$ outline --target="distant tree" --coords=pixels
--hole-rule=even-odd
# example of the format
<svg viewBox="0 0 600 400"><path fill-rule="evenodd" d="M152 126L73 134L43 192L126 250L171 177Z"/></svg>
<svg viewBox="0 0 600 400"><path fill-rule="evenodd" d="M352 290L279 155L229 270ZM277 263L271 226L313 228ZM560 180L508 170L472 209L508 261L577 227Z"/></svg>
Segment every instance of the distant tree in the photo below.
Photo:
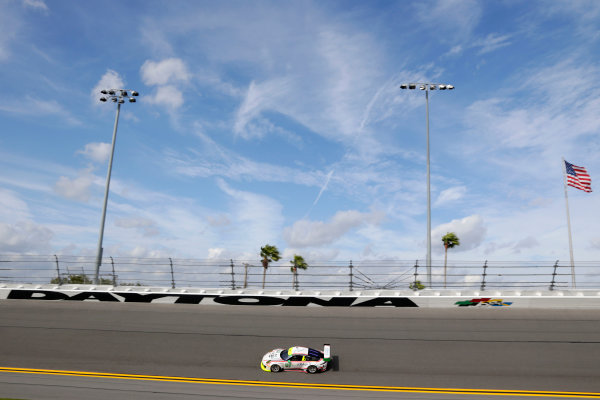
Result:
<svg viewBox="0 0 600 400"><path fill-rule="evenodd" d="M298 255L295 254L293 260L289 260L292 265L290 269L293 274L293 277L292 288L298 290L298 281L297 270L299 269L306 270L308 267L308 265L302 256Z"/></svg>
<svg viewBox="0 0 600 400"><path fill-rule="evenodd" d="M70 274L65 278L57 278L59 277L54 278L49 282L52 284L93 284L93 280L89 278L84 274ZM102 285L112 285L113 283L111 279L101 278L99 283Z"/></svg>
<svg viewBox="0 0 600 400"><path fill-rule="evenodd" d="M444 245L445 250L444 271L444 288L446 288L447 280L447 255L448 249L460 245L460 241L454 232L449 232L441 238Z"/></svg>
<svg viewBox="0 0 600 400"><path fill-rule="evenodd" d="M261 247L260 255L262 259L263 273L263 282L262 287L264 290L266 277L266 272L269 266L269 263L273 261L277 261L281 258L278 250L276 246L271 245L267 244L263 247Z"/></svg>
<svg viewBox="0 0 600 400"><path fill-rule="evenodd" d="M415 291L424 289L426 287L418 280L414 281L416 282L411 282L409 285L409 289L413 290Z"/></svg>

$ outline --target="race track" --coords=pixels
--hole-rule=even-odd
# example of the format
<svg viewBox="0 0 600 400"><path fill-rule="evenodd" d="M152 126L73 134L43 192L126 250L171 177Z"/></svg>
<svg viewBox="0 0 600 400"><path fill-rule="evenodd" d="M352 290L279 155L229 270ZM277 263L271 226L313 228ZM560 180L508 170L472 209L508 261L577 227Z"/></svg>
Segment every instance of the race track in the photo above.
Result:
<svg viewBox="0 0 600 400"><path fill-rule="evenodd" d="M600 392L600 312L595 310L522 310L498 307L454 309L356 308L215 306L78 302L2 301L0 305L0 367L9 367L241 380L406 387L496 389L583 392ZM291 372L274 374L261 371L258 364L262 355L272 348L299 345L321 348L324 343L330 343L338 361L335 370L315 375ZM6 381L0 381L0 390L8 387ZM414 395L409 398L433 398Z"/></svg>

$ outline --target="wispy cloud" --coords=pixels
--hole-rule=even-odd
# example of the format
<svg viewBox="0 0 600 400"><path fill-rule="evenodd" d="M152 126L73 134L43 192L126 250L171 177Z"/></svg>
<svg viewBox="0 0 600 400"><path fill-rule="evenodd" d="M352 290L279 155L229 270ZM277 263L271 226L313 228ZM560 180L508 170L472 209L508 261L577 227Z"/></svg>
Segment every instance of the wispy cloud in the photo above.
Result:
<svg viewBox="0 0 600 400"><path fill-rule="evenodd" d="M428 33L434 33L437 37L446 42L462 42L470 37L471 34L480 21L482 13L481 3L475 0L428 0L418 2L415 7L417 11L416 15L421 24L428 28Z"/></svg>
<svg viewBox="0 0 600 400"><path fill-rule="evenodd" d="M26 96L25 100L12 100L9 102L6 101L0 102L0 111L2 112L19 115L39 117L44 116L56 116L62 119L72 125L80 125L83 123L56 100L44 100L30 96Z"/></svg>
<svg viewBox="0 0 600 400"><path fill-rule="evenodd" d="M48 11L49 9L44 0L22 0L24 5L27 7L35 10Z"/></svg>
<svg viewBox="0 0 600 400"><path fill-rule="evenodd" d="M310 247L317 247L331 244L338 240L349 231L365 224L377 224L384 216L380 213L364 213L354 210L340 211L335 214L330 221L326 222L319 221L301 220L294 223L293 226L285 228L283 232L283 237L290 246L299 248Z"/></svg>
<svg viewBox="0 0 600 400"><path fill-rule="evenodd" d="M322 195L325 191L326 190L330 180L333 175L334 171L335 170L332 170L327 174L326 179L318 194L310 208L307 212L304 217L304 219L306 219L314 207L318 202Z"/></svg>
<svg viewBox="0 0 600 400"><path fill-rule="evenodd" d="M452 187L444 190L440 193L437 199L434 204L434 206L441 206L450 203L454 202L463 198L467 190L466 186L455 186L457 187Z"/></svg>
<svg viewBox="0 0 600 400"><path fill-rule="evenodd" d="M242 179L247 178L258 181L273 182L288 182L302 185L319 186L322 173L317 171L313 172L306 172L301 170L274 164L252 160L236 153L218 144L207 135L196 129L196 136L201 139L203 148L190 150L185 153L173 150L167 150L164 156L167 163L173 166L175 173L195 177L219 177L235 179Z"/></svg>

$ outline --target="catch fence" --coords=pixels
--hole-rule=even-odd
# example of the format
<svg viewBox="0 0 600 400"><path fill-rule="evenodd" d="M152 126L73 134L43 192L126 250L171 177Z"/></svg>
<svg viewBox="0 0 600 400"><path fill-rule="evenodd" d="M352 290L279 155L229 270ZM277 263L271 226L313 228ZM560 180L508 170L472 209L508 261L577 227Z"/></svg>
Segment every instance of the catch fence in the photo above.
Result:
<svg viewBox="0 0 600 400"><path fill-rule="evenodd" d="M101 284L117 286L141 286L183 288L187 287L240 289L248 288L293 289L339 289L346 290L383 289L421 289L425 287L435 289L535 289L569 289L575 286L581 289L600 289L599 262L578 262L575 266L577 281L573 282L570 264L557 261L547 262L454 261L445 268L442 262L433 261L431 267L431 285L428 284L429 277L423 261L403 261L399 260L312 262L306 270L298 270L296 280L289 263L272 263L265 272L260 260L207 260L189 259L104 257L100 271ZM0 255L0 283L63 284L69 283L82 284L93 284L95 269L95 257L65 256Z"/></svg>

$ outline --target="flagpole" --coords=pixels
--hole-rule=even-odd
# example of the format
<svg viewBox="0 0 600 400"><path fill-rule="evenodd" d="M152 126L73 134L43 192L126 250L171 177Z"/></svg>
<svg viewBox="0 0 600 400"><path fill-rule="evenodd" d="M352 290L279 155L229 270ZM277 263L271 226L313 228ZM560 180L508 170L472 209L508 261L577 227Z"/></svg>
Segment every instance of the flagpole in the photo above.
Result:
<svg viewBox="0 0 600 400"><path fill-rule="evenodd" d="M564 156L562 159L563 173L563 177L564 189L566 205L566 211L568 227L569 244L570 258L571 265L572 283L572 287L575 288L576 287L575 270L574 261L572 240L571 227L569 207L567 189L566 166Z"/></svg>

